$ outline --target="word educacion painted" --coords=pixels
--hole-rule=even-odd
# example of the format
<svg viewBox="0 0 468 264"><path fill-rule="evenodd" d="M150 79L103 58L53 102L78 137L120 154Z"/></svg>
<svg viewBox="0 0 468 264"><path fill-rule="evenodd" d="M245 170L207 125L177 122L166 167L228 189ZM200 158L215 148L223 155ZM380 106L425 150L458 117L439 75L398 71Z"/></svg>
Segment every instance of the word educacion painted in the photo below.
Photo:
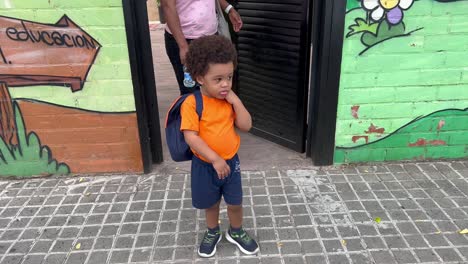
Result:
<svg viewBox="0 0 468 264"><path fill-rule="evenodd" d="M6 34L8 38L14 41L30 41L33 43L37 43L42 42L50 46L55 46L77 47L91 49L96 49L97 43L93 39L88 37L84 34L76 35L71 35L66 32L62 29L49 31L51 30L38 29L32 30L28 27L24 21L21 21L22 29L23 30L19 30L15 27L10 27L6 29Z"/></svg>
<svg viewBox="0 0 468 264"><path fill-rule="evenodd" d="M93 64L101 46L96 40L72 21L68 16L64 15L56 24L47 24L0 16L0 83L4 83L10 87L15 87L39 85L55 85L71 87L74 92L82 89L90 68Z"/></svg>

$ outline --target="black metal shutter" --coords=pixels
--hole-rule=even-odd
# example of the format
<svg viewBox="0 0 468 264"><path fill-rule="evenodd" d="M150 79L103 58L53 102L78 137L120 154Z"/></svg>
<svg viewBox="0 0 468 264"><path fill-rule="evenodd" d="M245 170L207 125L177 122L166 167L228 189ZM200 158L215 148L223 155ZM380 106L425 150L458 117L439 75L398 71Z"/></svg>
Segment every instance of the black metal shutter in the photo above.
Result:
<svg viewBox="0 0 468 264"><path fill-rule="evenodd" d="M308 14L309 4L307 0L291 0L287 1L275 0L242 0L238 2L237 8L244 22L244 26L238 35L237 44L239 59L237 91L254 119L252 133L297 151L304 153L306 122L307 99L309 64L310 42L310 32L308 20Z"/></svg>

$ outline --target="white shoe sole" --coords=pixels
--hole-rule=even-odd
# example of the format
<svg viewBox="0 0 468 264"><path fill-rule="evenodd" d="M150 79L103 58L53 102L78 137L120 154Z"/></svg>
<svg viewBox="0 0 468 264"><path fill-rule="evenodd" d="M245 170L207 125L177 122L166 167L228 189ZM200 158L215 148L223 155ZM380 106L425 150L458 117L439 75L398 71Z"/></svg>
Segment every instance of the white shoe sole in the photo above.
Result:
<svg viewBox="0 0 468 264"><path fill-rule="evenodd" d="M199 248L198 251L197 250L199 256L205 258L209 258L214 256L216 252L218 243L222 240L222 234L220 234L220 236L217 242L216 243L216 244L212 253L210 254L201 253L200 250Z"/></svg>
<svg viewBox="0 0 468 264"><path fill-rule="evenodd" d="M242 252L247 255L253 255L258 253L260 248L259 249L259 245L256 250L252 252L247 251L237 242L230 236L229 231L226 231L225 235L227 240L231 243L237 246L241 252Z"/></svg>

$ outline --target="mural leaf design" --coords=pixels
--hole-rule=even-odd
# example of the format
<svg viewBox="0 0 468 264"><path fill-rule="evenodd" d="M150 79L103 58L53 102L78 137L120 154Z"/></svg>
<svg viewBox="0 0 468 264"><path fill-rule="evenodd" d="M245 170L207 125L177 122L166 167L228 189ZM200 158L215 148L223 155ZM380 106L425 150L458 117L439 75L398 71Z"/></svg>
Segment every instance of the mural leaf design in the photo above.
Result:
<svg viewBox="0 0 468 264"><path fill-rule="evenodd" d="M363 44L369 47L394 37L402 35L405 33L405 26L403 22L398 24L399 25L392 26L385 21L382 21L379 25L375 34L370 32L365 32L362 36L361 40Z"/></svg>
<svg viewBox="0 0 468 264"><path fill-rule="evenodd" d="M22 148L28 145L25 128L24 122L21 114L17 114L20 113L18 106L15 102L14 104L14 109L16 125L17 127L18 147L17 152L18 150L18 154L22 155L24 158L29 159L29 153L25 152L23 154Z"/></svg>
<svg viewBox="0 0 468 264"><path fill-rule="evenodd" d="M368 24L364 19L360 18L356 18L355 21L356 24L350 26L349 29L350 30L347 34L346 37L350 37L357 34L367 32L374 34L376 34L378 29L378 25L380 24L376 23Z"/></svg>
<svg viewBox="0 0 468 264"><path fill-rule="evenodd" d="M14 160L12 149L11 150L1 136L0 139L0 166L1 168L2 164L7 164L8 161L13 160Z"/></svg>
<svg viewBox="0 0 468 264"><path fill-rule="evenodd" d="M9 146L0 136L0 176L20 176L41 175L62 174L66 174L70 173L70 168L65 163L59 163L52 158L51 152L47 146L41 146L41 143L36 133L32 132L28 134L26 130L23 118L21 112L17 103L14 103L15 120L17 129L16 133L18 140L18 144Z"/></svg>

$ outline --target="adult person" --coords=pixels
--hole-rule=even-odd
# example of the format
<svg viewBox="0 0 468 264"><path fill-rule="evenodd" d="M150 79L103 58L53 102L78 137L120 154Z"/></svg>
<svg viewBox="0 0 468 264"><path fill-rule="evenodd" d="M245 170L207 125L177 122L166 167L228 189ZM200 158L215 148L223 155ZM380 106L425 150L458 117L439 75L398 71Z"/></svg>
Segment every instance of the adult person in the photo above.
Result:
<svg viewBox="0 0 468 264"><path fill-rule="evenodd" d="M227 14L235 32L239 32L243 24L242 20L238 12L226 0L161 0L161 5L167 23L165 33L165 43L166 51L174 70L179 87L181 95L193 92L195 88L185 86L183 81L184 77L183 65L185 64L185 58L188 51L188 46L190 42L203 36L213 35L217 34L218 24L216 2L214 1L219 1L222 10Z"/></svg>

